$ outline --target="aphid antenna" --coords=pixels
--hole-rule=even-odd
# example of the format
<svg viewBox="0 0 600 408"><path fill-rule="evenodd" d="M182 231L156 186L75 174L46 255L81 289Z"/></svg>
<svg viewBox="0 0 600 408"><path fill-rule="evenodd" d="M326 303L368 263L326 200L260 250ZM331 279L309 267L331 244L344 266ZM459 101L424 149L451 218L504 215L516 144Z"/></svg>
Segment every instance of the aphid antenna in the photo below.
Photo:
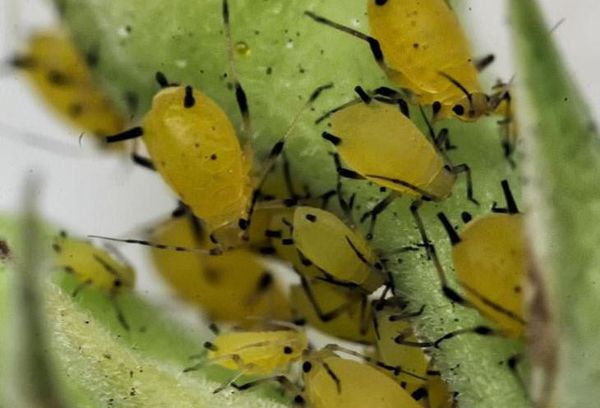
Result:
<svg viewBox="0 0 600 408"><path fill-rule="evenodd" d="M168 245L161 243L154 242L145 240L131 239L124 239L105 236L97 235L88 235L88 238L93 238L115 242L119 242L124 243L145 246L161 250L180 252L197 253L205 255L214 256L222 255L224 251L220 248L207 249L199 248L193 248L189 247Z"/></svg>

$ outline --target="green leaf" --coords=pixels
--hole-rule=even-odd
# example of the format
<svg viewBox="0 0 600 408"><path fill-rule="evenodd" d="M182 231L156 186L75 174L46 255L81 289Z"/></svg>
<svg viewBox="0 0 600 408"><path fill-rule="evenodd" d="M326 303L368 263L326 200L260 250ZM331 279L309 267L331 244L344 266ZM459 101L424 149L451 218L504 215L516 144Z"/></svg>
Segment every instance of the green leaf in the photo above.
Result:
<svg viewBox="0 0 600 408"><path fill-rule="evenodd" d="M598 134L590 113L552 40L548 27L544 22L538 5L532 0L511 0L510 5L512 22L515 29L514 45L519 65L519 102L523 108L518 119L522 124L528 179L525 190L529 206L530 241L534 258L531 272L535 297L529 309L534 323L531 328L531 345L536 393L543 406L575 407L588 405L600 397L598 382L600 378L599 352L600 328L592 317L600 306L600 253L597 248L600 243L600 191L598 184L600 173L600 155Z"/></svg>
<svg viewBox="0 0 600 408"><path fill-rule="evenodd" d="M304 116L285 147L295 180L316 195L328 190L335 184L335 171L329 152L331 147L319 137L323 127L313 125L316 114L354 98L353 87L359 84L368 88L389 84L373 60L366 45L354 38L319 25L302 15L306 9L367 32L364 0L324 1L310 0L280 0L264 1L238 0L230 3L233 41L244 41L251 51L246 55L235 55L238 75L248 94L255 132L251 139L259 160L289 125L294 114L316 86L334 81L334 89L324 94L315 104L316 112ZM155 71L161 70L173 81L192 84L216 100L239 126L240 121L229 82L224 76L227 71L227 51L222 29L220 0L189 1L173 0L166 6L161 0L89 0L85 2L73 0L58 0L65 19L82 51L99 50L98 77L117 103L125 107L125 94L135 94L139 99L138 115L145 111L158 88L153 79ZM464 335L448 341L434 355L443 376L459 394L462 407L525 407L529 405L517 378L506 367L506 359L521 350L521 344L500 338L483 338L476 335ZM508 178L516 190L518 183L516 174L502 157L495 117L472 124L443 123L451 128L452 140L459 148L450 155L455 163L467 162L473 170L476 195L482 205L478 207L466 200L464 181L458 182L452 197L441 204L426 203L423 214L429 234L437 246L446 270L452 274L449 242L434 214L442 209L457 223L463 210L475 215L487 213L493 201L502 201L500 180ZM398 289L417 308L425 304L424 312L417 320L417 329L423 338L433 340L455 329L470 327L482 321L478 313L452 304L441 294L439 282L432 264L421 252L404 256L401 263L395 262L390 266ZM409 199L399 199L380 217L372 246L383 253L420 241L419 235L408 210ZM357 193L357 217L383 197L378 188L363 182L348 181L344 185L345 194Z"/></svg>
<svg viewBox="0 0 600 408"><path fill-rule="evenodd" d="M127 332L117 321L113 305L106 295L88 287L75 298L70 295L77 282L65 276L64 271L53 271L59 282L49 279L39 271L48 272L48 268L43 268L42 258L50 244L48 228L42 226L28 212L23 223L10 216L0 216L0 236L11 250L11 259L0 263L0 334L0 378L4 387L0 397L5 406L50 408L67 407L129 407L152 406L203 407L227 406L275 408L285 406L265 391L243 395L212 394L214 390L233 374L224 370L209 368L193 373L184 374L182 369L193 364L189 357L203 350L201 339L206 337L206 333L180 326L174 322L172 317L135 295L127 295L117 299L132 328Z"/></svg>

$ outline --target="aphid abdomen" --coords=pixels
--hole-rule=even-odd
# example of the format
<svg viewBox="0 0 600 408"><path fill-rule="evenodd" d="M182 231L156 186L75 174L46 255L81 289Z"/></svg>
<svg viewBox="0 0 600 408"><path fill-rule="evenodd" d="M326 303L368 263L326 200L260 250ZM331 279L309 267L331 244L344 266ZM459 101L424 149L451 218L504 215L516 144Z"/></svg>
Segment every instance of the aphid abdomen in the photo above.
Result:
<svg viewBox="0 0 600 408"><path fill-rule="evenodd" d="M144 140L157 169L182 200L190 207L194 214L206 223L210 231L222 225L235 222L245 214L251 190L249 176L245 168L245 160L233 126L223 111L210 99L197 91L193 91L193 106L189 107L184 106L185 91L183 87L174 87L163 90L155 96L152 109L146 116L144 122Z"/></svg>

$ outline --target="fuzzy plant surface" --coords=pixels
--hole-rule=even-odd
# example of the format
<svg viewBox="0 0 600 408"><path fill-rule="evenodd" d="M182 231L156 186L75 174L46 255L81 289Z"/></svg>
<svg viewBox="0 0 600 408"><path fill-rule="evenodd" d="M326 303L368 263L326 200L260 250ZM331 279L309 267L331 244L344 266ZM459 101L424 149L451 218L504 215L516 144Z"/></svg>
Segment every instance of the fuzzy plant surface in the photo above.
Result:
<svg viewBox="0 0 600 408"><path fill-rule="evenodd" d="M510 1L515 35L515 47L520 61L517 106L530 183L523 184L528 206L532 260L531 291L536 294L531 305L532 370L536 394L526 392L519 378L506 365L512 355L524 354L523 342L495 336L462 335L447 341L432 353L437 367L458 397L459 406L480 408L529 407L532 396L547 406L578 406L592 400L598 372L594 351L599 335L585 312L596 309L594 276L597 210L597 139L586 109L569 81L533 0ZM5 302L0 310L2 325L9 324L12 316L25 309L45 316L34 329L48 333L50 347L37 343L35 350L52 350L37 357L49 367L29 370L41 385L37 391L67 396L68 404L41 397L46 406L276 406L286 403L267 391L212 395L212 391L226 375L209 369L188 376L181 373L189 355L199 352L204 335L181 328L134 295L124 298L122 307L134 327L126 333L114 319L114 310L104 295L92 292L74 300L69 293L76 284L65 279L57 283L40 283L41 307ZM314 196L331 189L337 181L331 155L332 147L319 136L328 124L314 125L319 114L352 99L355 85L371 88L390 84L373 59L365 43L316 23L303 15L307 9L368 33L365 0L324 1L310 0L229 0L237 74L247 93L254 131L244 139L256 151L256 168L275 141L284 133L309 93L318 86L332 82L334 87L318 98L313 111L303 115L284 147L296 186L306 186ZM54 0L81 51L96 56L95 74L115 102L140 120L158 89L153 77L157 70L165 73L171 81L193 85L215 100L241 128L228 71L227 49L221 16L221 0L186 1L136 0ZM503 202L500 180L509 179L520 203L521 156L515 169L506 161L500 148L497 118L485 118L471 124L448 121L437 125L448 127L456 149L449 152L452 162L470 164L478 206L466 199L464 179L457 182L451 197L440 203L427 203L421 208L425 225L446 270L452 276L451 246L435 214L443 210L457 225L464 210L475 216L489 213L493 202ZM415 328L421 339L432 341L453 330L488 324L477 312L452 303L442 295L434 264L421 251L404 253L389 264L396 290L417 310L424 305L423 313L415 319ZM411 198L398 198L379 219L371 246L383 255L421 240L409 210ZM355 224L364 231L360 217L386 195L378 187L362 181L344 181L344 195L356 194ZM9 244L25 252L36 250L18 243L17 231L44 236L38 227L3 218L0 231ZM2 349L9 350L10 342L29 335L7 327ZM1 273L0 290L14 294L16 285L6 282L7 273ZM57 384L43 383L52 369ZM10 364L4 364L3 379L11 378ZM19 363L32 367L25 354ZM23 257L41 257L40 251Z"/></svg>

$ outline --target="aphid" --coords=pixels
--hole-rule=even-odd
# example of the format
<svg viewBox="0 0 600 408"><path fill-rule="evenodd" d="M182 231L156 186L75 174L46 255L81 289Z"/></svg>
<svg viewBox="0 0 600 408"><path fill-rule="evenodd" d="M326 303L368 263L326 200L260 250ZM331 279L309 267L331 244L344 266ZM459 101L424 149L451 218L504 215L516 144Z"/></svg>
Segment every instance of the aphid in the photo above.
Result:
<svg viewBox="0 0 600 408"><path fill-rule="evenodd" d="M502 89L490 96L483 93L478 81L478 72L493 61L493 56L488 56L479 61L474 60L466 37L455 14L444 0L409 1L389 0L368 0L368 7L369 26L373 36L367 35L307 11L306 15L318 22L352 35L368 43L375 60L393 82L410 93L421 105L433 106L437 118L447 117L453 115L463 120L474 120L483 115L494 112L500 103L510 97L506 89Z"/></svg>
<svg viewBox="0 0 600 408"><path fill-rule="evenodd" d="M85 59L75 47L70 38L64 33L60 31L48 31L32 35L24 52L17 55L10 61L13 66L25 72L32 85L49 106L75 127L98 136L106 136L120 131L125 127L126 119L120 110L108 100L108 98L97 85L93 77L90 66L97 63L97 55L92 53Z"/></svg>
<svg viewBox="0 0 600 408"><path fill-rule="evenodd" d="M168 251L152 248L152 257L159 273L184 299L194 304L201 306L211 320L234 322L248 328L257 322L248 317L290 321L292 316L290 307L283 290L275 275L268 269L258 254L244 248L228 251L218 257L196 253ZM188 213L179 217L169 219L152 230L151 236L157 241L170 245L183 245L195 248L211 247L199 221Z"/></svg>
<svg viewBox="0 0 600 408"><path fill-rule="evenodd" d="M189 86L171 86L160 72L157 78L163 89L155 95L151 110L145 115L142 127L137 127L107 138L109 143L125 140L142 136L155 168L194 214L202 220L213 240L225 248L234 247L247 238L247 231L255 205L260 197L260 188L266 176L283 150L287 137L291 132L300 115L329 85L319 87L314 91L285 134L273 146L258 175L252 173L252 154L249 146L241 147L235 129L224 111L211 99L200 91ZM229 24L228 1L223 0L223 18L230 56L230 77L234 84L236 97L246 133L250 132L250 115L246 95L236 77L233 65L232 46Z"/></svg>
<svg viewBox="0 0 600 408"><path fill-rule="evenodd" d="M54 264L58 267L64 268L66 272L72 275L80 282L72 294L75 296L86 287L93 287L109 295L114 306L120 323L128 330L129 326L116 302L116 296L132 290L135 283L135 272L129 265L118 259L105 249L93 245L90 241L72 238L68 237L66 233L62 232L54 238L52 247L54 251Z"/></svg>
<svg viewBox="0 0 600 408"><path fill-rule="evenodd" d="M446 230L452 244L452 258L458 280L465 293L464 297L449 288L445 276L441 270L442 283L445 293L453 300L474 308L493 321L501 328L503 334L522 339L526 321L523 317L523 294L522 286L526 271L527 262L523 220L523 216L519 211L510 189L508 182L504 179L502 186L507 204L507 208L499 208L494 205L492 209L494 213L482 216L468 222L464 230L458 233L444 214L439 212L438 216ZM484 327L472 330L481 334L492 334L494 330L490 329L485 333ZM444 339L454 336L450 332Z"/></svg>
<svg viewBox="0 0 600 408"><path fill-rule="evenodd" d="M356 90L363 102L352 103L332 113L331 121L332 127L330 132L324 132L322 137L334 145L338 154L350 168L343 168L340 161L336 159L337 173L342 177L356 179L367 179L390 190L390 194L365 215L362 219L371 218L371 225L367 238L371 238L377 216L389 205L398 194L411 196L418 200L441 201L450 195L458 174L465 173L467 181L467 198L477 204L473 196L470 168L467 164L452 165L443 150L449 136L447 129L442 129L437 136L429 124L429 140L416 126L396 105L371 98L358 86ZM419 204L415 203L412 207L415 215Z"/></svg>
<svg viewBox="0 0 600 408"><path fill-rule="evenodd" d="M410 396L411 395L392 379L371 365L352 360L342 358L327 348L318 352L310 354L303 364L303 380L305 387L304 395L310 406L314 408L345 407L351 408L382 407L396 407L417 408L422 406Z"/></svg>
<svg viewBox="0 0 600 408"><path fill-rule="evenodd" d="M340 358L334 351L347 353L354 356L364 357L357 353L332 344L317 352L310 351L305 333L290 326L277 330L227 333L218 335L213 342L204 343L208 351L207 362L235 370L239 372L234 378L214 391L219 392L226 387L231 386L239 390L244 390L269 381L276 381L297 394L295 400L298 404L306 401L312 407L348 406L352 407L365 406L363 402L351 401L359 395L363 395L361 401L371 398L375 395L387 404L402 402L405 407L420 407L417 403L395 382L377 369L370 365ZM283 374L294 363L301 360L305 392L298 392L298 387ZM253 375L270 376L240 385L235 382L240 376ZM201 363L184 371L190 371L202 367L206 362ZM387 367L391 370L402 371L402 367ZM338 400L347 402L341 405L333 403ZM372 365L378 363L367 358Z"/></svg>

